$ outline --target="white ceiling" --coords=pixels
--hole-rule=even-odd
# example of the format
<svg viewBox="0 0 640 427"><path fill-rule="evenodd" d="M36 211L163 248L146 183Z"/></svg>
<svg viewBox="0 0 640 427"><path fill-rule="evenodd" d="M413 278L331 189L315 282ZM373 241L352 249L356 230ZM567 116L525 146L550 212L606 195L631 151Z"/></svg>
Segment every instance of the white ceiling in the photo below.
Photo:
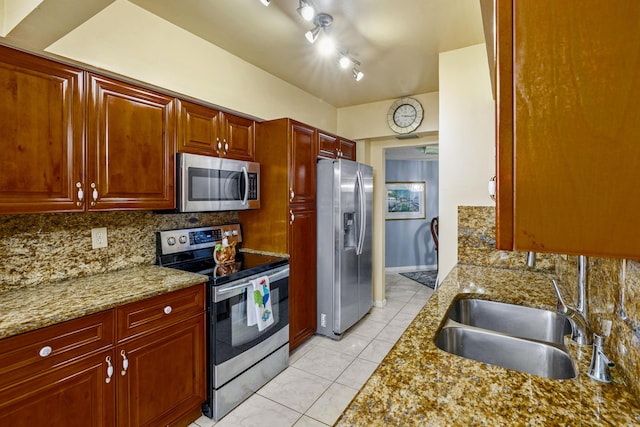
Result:
<svg viewBox="0 0 640 427"><path fill-rule="evenodd" d="M318 11L330 14L335 19L330 29L340 48L347 51L360 63L365 76L359 83L354 80L350 71L338 68L334 58L322 57L304 37L304 33L314 26L297 15L298 0L273 0L267 8L258 0L128 0L152 13L220 47L270 73L337 107L342 107L438 91L438 53L484 42L479 0L310 0ZM109 5L114 0L43 0L25 19L8 33L3 43L42 53L45 48Z"/></svg>

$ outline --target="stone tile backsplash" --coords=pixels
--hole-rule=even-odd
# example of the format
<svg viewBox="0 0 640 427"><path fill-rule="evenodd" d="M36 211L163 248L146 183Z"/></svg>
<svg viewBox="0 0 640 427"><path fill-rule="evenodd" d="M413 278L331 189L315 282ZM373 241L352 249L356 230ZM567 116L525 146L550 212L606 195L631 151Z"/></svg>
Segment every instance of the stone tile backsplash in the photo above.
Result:
<svg viewBox="0 0 640 427"><path fill-rule="evenodd" d="M23 215L0 215L0 290L13 286L28 285L89 275L141 265L155 264L155 232L159 230L231 223L238 222L237 212L185 214L158 214L146 211L138 212L113 212ZM107 227L108 247L93 250L91 246L91 228Z"/></svg>
<svg viewBox="0 0 640 427"><path fill-rule="evenodd" d="M590 257L588 268L588 303L591 327L598 333L605 335L605 352L617 365L617 370L622 373L635 396L640 398L640 309L640 261ZM495 247L495 207L460 206L458 210L458 263L463 264L479 265L513 269L526 269L525 254L520 252L498 251ZM569 305L574 306L577 298L577 256L550 254L537 254L536 270L553 273L558 277L562 288L566 293L565 299Z"/></svg>

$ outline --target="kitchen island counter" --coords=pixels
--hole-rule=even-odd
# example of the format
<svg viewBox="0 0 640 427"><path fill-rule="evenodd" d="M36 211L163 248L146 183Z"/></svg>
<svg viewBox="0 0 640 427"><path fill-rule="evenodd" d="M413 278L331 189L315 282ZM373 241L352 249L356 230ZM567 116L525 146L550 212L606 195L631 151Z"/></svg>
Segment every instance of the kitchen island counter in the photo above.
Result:
<svg viewBox="0 0 640 427"><path fill-rule="evenodd" d="M344 412L336 425L341 426L377 426L512 425L640 425L640 403L623 383L622 376L613 368L614 382L609 384L598 383L587 376L592 350L590 346L581 347L570 342L569 347L579 373L575 379L566 380L548 379L495 366L460 357L441 350L434 345L434 338L451 303L457 298L473 297L545 309L554 310L556 301L549 275L533 272L464 265L459 265L453 269Z"/></svg>
<svg viewBox="0 0 640 427"><path fill-rule="evenodd" d="M0 339L59 323L108 309L206 282L207 276L152 265L148 265L83 277L25 286L4 287L0 295Z"/></svg>

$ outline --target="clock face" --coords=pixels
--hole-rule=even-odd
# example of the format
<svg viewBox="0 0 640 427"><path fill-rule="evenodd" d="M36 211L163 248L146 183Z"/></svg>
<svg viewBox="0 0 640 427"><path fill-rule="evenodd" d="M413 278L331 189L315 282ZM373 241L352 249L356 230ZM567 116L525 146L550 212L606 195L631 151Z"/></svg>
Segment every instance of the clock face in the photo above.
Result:
<svg viewBox="0 0 640 427"><path fill-rule="evenodd" d="M417 116L417 112L414 106L407 104L403 104L396 109L393 116L394 123L401 128L405 128L411 125L415 120Z"/></svg>
<svg viewBox="0 0 640 427"><path fill-rule="evenodd" d="M423 119L423 109L420 103L416 99L406 97L397 100L392 104L387 114L388 124L393 131L400 134L406 134L411 132L418 128Z"/></svg>

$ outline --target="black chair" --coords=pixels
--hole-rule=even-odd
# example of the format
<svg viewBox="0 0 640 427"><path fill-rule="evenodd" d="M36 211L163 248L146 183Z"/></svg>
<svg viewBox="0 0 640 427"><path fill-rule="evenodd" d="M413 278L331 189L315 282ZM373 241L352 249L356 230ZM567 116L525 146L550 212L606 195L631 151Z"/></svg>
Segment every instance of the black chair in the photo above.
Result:
<svg viewBox="0 0 640 427"><path fill-rule="evenodd" d="M431 232L435 244L435 248L437 261L437 264L439 260L438 251L438 227L439 217L437 216L433 218L432 219L430 224Z"/></svg>

